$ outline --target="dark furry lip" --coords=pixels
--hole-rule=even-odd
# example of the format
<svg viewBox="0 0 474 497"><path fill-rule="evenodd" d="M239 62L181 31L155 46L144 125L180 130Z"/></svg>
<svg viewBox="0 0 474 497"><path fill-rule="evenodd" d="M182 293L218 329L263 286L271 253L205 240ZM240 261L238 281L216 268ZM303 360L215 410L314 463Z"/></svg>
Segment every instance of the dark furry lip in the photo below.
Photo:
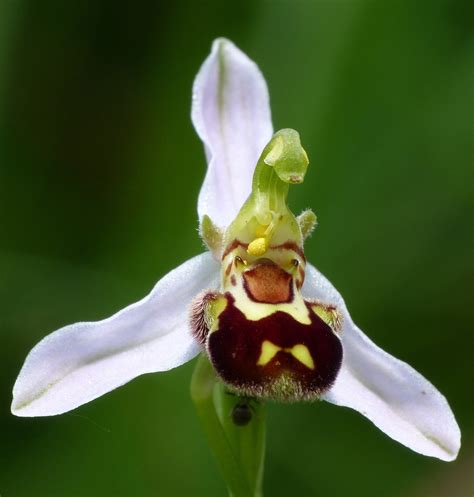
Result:
<svg viewBox="0 0 474 497"><path fill-rule="evenodd" d="M341 341L332 330L311 308L310 304L306 303L310 318L310 324L302 324L285 312L279 311L257 321L249 320L242 311L237 308L232 294L226 293L227 306L219 317L219 328L208 336L208 352L214 367L223 381L241 394L286 401L308 400L317 398L333 384L341 366L343 354ZM308 367L288 351L296 346L305 346L313 362L313 367ZM260 361L265 341L281 349L262 364ZM288 388L280 389L282 379Z"/></svg>

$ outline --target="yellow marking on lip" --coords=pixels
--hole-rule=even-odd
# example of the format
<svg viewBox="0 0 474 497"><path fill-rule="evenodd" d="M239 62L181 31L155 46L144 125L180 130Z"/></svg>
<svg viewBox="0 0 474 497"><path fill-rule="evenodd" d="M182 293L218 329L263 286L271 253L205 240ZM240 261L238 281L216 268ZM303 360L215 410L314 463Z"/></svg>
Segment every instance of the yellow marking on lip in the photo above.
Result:
<svg viewBox="0 0 474 497"><path fill-rule="evenodd" d="M262 344L260 357L257 362L257 365L264 366L268 364L280 350L284 350L281 347L277 346L271 342L265 339Z"/></svg>
<svg viewBox="0 0 474 497"><path fill-rule="evenodd" d="M342 322L343 318L341 313L337 308L319 303L316 303L311 306L316 315L318 316L335 331L337 332L341 331L342 327Z"/></svg>
<svg viewBox="0 0 474 497"><path fill-rule="evenodd" d="M264 366L268 364L275 356L279 351L283 351L289 353L309 369L315 369L314 361L307 346L302 344L298 344L290 348L283 348L278 346L267 340L264 340L262 344L260 357L257 362L257 365Z"/></svg>
<svg viewBox="0 0 474 497"><path fill-rule="evenodd" d="M290 349L286 349L284 350L290 353L300 362L310 369L315 369L314 361L309 351L308 347L302 344L298 344Z"/></svg>
<svg viewBox="0 0 474 497"><path fill-rule="evenodd" d="M206 321L209 326L209 333L212 333L218 330L219 326L219 317L226 308L228 303L226 298L223 296L219 296L219 297L211 301L208 305L206 309Z"/></svg>
<svg viewBox="0 0 474 497"><path fill-rule="evenodd" d="M313 305L312 307L315 313L327 324L331 324L332 319L332 315L330 311L326 308L319 305Z"/></svg>

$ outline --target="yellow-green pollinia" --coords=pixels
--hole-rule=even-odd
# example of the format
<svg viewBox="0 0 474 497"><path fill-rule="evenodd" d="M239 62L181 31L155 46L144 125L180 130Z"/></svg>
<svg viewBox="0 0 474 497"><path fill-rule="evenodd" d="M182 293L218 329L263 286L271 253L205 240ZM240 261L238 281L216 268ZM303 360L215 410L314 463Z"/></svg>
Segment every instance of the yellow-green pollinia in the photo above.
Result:
<svg viewBox="0 0 474 497"><path fill-rule="evenodd" d="M300 142L299 134L290 128L276 132L264 149L255 168L251 193L234 220L223 234L208 217L204 217L201 227L201 234L205 243L221 259L221 277L220 292L209 291L201 294L194 300L191 315L191 324L194 334L205 349L217 373L231 390L241 395L287 401L317 398L333 384L342 363L342 347L338 335L341 325L340 314L334 306L304 299L301 294L305 273L304 241L316 225L316 217L312 211L305 211L297 219L286 204L289 185L301 183L304 179L308 165L308 157Z"/></svg>

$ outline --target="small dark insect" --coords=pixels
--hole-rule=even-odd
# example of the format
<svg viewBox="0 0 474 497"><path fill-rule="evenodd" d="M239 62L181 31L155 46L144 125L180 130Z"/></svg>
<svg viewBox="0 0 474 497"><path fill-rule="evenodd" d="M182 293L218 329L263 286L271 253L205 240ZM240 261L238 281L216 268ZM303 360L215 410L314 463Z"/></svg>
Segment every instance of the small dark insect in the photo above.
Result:
<svg viewBox="0 0 474 497"><path fill-rule="evenodd" d="M231 413L232 420L236 426L245 426L251 421L254 412L254 408L251 404L251 398L241 398L234 406Z"/></svg>

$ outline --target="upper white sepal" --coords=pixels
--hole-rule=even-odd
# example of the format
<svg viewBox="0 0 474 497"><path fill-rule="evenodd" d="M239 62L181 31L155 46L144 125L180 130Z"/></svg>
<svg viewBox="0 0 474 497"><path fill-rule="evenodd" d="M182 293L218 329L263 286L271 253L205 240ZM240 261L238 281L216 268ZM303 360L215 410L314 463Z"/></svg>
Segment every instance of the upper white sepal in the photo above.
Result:
<svg viewBox="0 0 474 497"><path fill-rule="evenodd" d="M214 41L211 52L201 67L194 81L191 117L195 128L204 145L208 164L207 172L198 198L198 212L200 220L206 213L219 227L226 227L234 219L250 192L254 169L261 152L272 136L273 130L266 82L257 65L232 43L223 37Z"/></svg>

